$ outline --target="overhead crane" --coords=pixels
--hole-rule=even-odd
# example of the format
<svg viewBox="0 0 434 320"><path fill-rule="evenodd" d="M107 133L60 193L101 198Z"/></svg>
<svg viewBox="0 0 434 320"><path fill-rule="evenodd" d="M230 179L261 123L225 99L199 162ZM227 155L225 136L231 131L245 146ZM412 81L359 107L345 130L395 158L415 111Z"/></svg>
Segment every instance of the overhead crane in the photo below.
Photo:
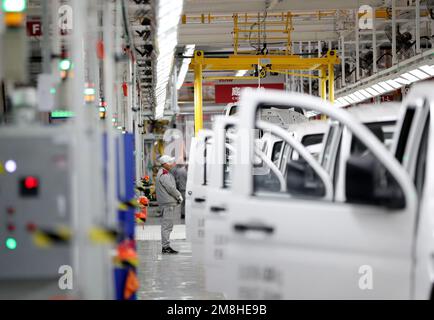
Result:
<svg viewBox="0 0 434 320"><path fill-rule="evenodd" d="M328 98L333 104L334 100L334 65L341 63L335 50L331 50L323 57L307 58L293 54L292 49L291 33L294 29L293 24L293 17L300 16L316 16L320 19L327 16L333 16L337 11L300 13L284 12L276 14L268 13L262 17L262 13L252 14L239 14L235 13L231 16L224 16L201 15L197 17L183 15L182 20L183 25L196 19L199 23L210 23L220 21L233 21L233 40L234 54L224 58L209 58L205 56L203 51L195 51L194 56L190 64L190 70L194 71L194 107L195 129L196 135L203 127L203 113L202 80L259 80L266 76L267 72L278 73L302 77L307 77L319 79L320 85L320 95L323 99L327 99L327 83L328 85ZM267 50L253 54L239 52L239 43L248 39L257 41L259 45L270 40L281 40L286 43L285 48L276 54L269 54ZM258 76L232 77L203 77L203 71L216 71L258 70ZM318 75L298 73L293 71L318 71ZM272 33L273 37L268 37L263 33ZM244 35L249 31L249 36Z"/></svg>
<svg viewBox="0 0 434 320"><path fill-rule="evenodd" d="M328 98L330 102L334 103L334 66L340 63L335 50L329 50L325 57L311 58L307 58L297 55L241 55L235 54L225 58L206 58L203 51L195 51L194 56L190 64L190 70L194 71L194 108L195 130L196 135L203 127L203 105L202 90L203 72L207 70L221 71L251 70L257 68L262 70L258 77L208 77L204 80L231 79L243 80L248 79L259 79L265 75L267 71L272 72L306 77L308 76L320 79L320 95L322 99L327 99L327 88L326 84L328 83ZM286 70L311 71L318 71L318 76L292 73Z"/></svg>

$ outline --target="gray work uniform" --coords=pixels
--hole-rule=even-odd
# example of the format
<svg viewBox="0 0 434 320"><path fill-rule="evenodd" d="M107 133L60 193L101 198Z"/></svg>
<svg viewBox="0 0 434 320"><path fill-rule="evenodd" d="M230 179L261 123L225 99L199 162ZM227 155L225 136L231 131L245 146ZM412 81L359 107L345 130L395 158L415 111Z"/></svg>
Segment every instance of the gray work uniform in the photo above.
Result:
<svg viewBox="0 0 434 320"><path fill-rule="evenodd" d="M172 168L171 173L174 175L176 183L178 189L182 195L183 199L184 199L181 205L181 216L185 218L185 197L187 178L187 171L185 167L186 166L174 166L176 167Z"/></svg>
<svg viewBox="0 0 434 320"><path fill-rule="evenodd" d="M181 193L177 190L176 186L176 182L174 176L167 170L162 168L157 172L156 183L156 193L157 201L162 211L161 233L162 243L162 247L166 248L170 246L170 233L172 233L175 208L178 204L178 200L181 196Z"/></svg>

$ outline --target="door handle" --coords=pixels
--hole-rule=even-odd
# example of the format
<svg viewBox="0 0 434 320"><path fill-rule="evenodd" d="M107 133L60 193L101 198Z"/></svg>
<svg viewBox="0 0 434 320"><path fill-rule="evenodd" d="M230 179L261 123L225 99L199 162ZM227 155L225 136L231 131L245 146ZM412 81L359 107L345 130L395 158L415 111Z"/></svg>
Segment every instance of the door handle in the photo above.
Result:
<svg viewBox="0 0 434 320"><path fill-rule="evenodd" d="M212 206L210 208L211 212L215 212L216 213L226 211L226 208L222 207Z"/></svg>
<svg viewBox="0 0 434 320"><path fill-rule="evenodd" d="M194 198L195 202L200 203L202 203L206 201L206 199L204 198L195 198L195 200Z"/></svg>
<svg viewBox="0 0 434 320"><path fill-rule="evenodd" d="M261 224L235 224L233 227L236 232L243 233L248 231L252 231L261 232L268 234L272 234L274 231L274 227Z"/></svg>

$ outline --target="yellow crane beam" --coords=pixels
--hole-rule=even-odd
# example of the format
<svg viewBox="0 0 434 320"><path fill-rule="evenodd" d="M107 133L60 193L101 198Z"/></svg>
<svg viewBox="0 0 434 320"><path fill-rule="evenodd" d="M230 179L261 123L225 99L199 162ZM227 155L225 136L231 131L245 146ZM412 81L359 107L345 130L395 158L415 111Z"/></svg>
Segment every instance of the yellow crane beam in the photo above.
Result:
<svg viewBox="0 0 434 320"><path fill-rule="evenodd" d="M238 70L249 70L253 68L257 65L264 67L271 65L272 70L319 70L323 66L339 64L340 60L336 55L335 51L330 51L326 57L314 58L306 58L296 55L232 55L226 58L204 58L200 60L203 65L204 70L217 70L222 71L229 70L227 71ZM192 70L197 62L194 57L190 65L190 70Z"/></svg>
<svg viewBox="0 0 434 320"><path fill-rule="evenodd" d="M203 51L195 51L194 56L189 66L190 70L194 71L194 105L195 135L203 128L203 108L202 91L203 71L210 70L226 71L247 70L252 70L257 67L266 68L269 72L288 73L288 70L306 70L311 71L315 70L319 71L320 91L320 95L323 99L327 99L327 82L328 84L328 98L333 104L334 100L334 65L340 64L340 60L337 56L335 50L330 50L325 57L306 58L296 55L232 55L226 58L206 58ZM206 80L225 78L235 79L256 78L254 77L207 77Z"/></svg>

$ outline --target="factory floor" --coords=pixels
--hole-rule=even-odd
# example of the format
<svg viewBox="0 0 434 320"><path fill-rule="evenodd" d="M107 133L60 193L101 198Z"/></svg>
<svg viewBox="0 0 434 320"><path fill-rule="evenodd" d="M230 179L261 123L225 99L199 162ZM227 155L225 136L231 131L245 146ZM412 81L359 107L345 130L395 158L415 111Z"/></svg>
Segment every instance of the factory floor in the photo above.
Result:
<svg viewBox="0 0 434 320"><path fill-rule="evenodd" d="M157 207L151 207L148 213L148 220L144 226L137 226L136 231L137 249L139 257L138 277L139 275L140 288L137 295L138 300L164 300L168 299L183 300L225 299L221 293L207 292L205 288L205 275L203 265L197 262L193 262L191 244L186 238L186 233L184 221L180 217L175 221L173 231L171 235L171 246L180 253L174 255L161 254L160 220Z"/></svg>

